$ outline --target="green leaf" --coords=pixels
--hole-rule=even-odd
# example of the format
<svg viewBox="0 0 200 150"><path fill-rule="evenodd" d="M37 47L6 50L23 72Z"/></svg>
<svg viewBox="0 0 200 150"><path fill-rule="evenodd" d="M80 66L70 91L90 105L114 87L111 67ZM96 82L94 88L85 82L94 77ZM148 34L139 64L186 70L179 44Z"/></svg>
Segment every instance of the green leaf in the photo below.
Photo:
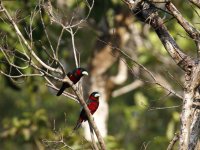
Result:
<svg viewBox="0 0 200 150"><path fill-rule="evenodd" d="M141 92L137 92L134 96L134 100L136 105L139 106L140 106L141 109L146 109L149 105L147 97L142 93Z"/></svg>
<svg viewBox="0 0 200 150"><path fill-rule="evenodd" d="M171 120L168 124L166 132L166 135L169 140L173 138L175 130L175 124L173 120Z"/></svg>

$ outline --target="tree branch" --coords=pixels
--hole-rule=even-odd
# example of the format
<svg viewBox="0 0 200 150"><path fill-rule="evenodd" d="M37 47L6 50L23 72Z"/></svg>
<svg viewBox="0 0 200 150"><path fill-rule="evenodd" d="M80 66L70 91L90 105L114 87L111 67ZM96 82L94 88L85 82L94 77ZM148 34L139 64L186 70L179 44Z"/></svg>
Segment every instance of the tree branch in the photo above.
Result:
<svg viewBox="0 0 200 150"><path fill-rule="evenodd" d="M194 150L196 147L196 150L198 149L197 144L199 139L200 131L200 109L196 108L198 109L195 108L193 114L193 118L192 116L193 121L190 128L191 131L190 132L189 147L191 150Z"/></svg>
<svg viewBox="0 0 200 150"><path fill-rule="evenodd" d="M114 47L110 44L105 42L106 41L99 40L102 42L106 44L111 47L111 48L116 50L125 58L127 58L134 62L136 64L149 74L149 75L152 79L154 81L149 83L160 85L159 86L161 87L167 91L173 94L181 99L183 99L183 97L168 87L157 80L153 73L148 69L144 66L136 61L123 51L116 47ZM114 91L115 92L111 94L115 94L112 96L116 95L115 96L119 94L116 94L117 91L121 93L119 95L123 94L126 90L129 91L127 88L127 87L130 88L135 88L134 85L135 87L134 83L131 83L131 84L121 88L121 89Z"/></svg>
<svg viewBox="0 0 200 150"><path fill-rule="evenodd" d="M135 1L139 3L133 3L133 1L131 0L124 0L127 5L128 3L128 5L132 12L140 21L150 24L153 29L154 29L165 48L175 62L179 67L185 71L188 70L188 65L187 67L188 62L191 62L191 58L185 54L184 54L180 48L176 43L173 38L168 31L164 24L162 19L158 16L157 11L154 5L150 3L146 2L141 2L141 0L137 0Z"/></svg>
<svg viewBox="0 0 200 150"><path fill-rule="evenodd" d="M189 0L189 1L199 8L200 8L200 1L198 0Z"/></svg>
<svg viewBox="0 0 200 150"><path fill-rule="evenodd" d="M175 135L172 140L171 139L169 146L168 144L167 150L173 150L173 147L179 138L179 134L177 133L175 133Z"/></svg>
<svg viewBox="0 0 200 150"><path fill-rule="evenodd" d="M166 4L166 7L177 20L179 23L184 29L188 34L195 42L198 49L198 55L200 58L200 31L197 29L184 18L181 14L171 2L170 2Z"/></svg>
<svg viewBox="0 0 200 150"><path fill-rule="evenodd" d="M30 45L28 43L24 36L22 34L17 25L14 21L10 14L9 13L5 8L1 2L0 4L0 8L4 13L8 20L10 21L14 28L16 32L16 33L20 38L31 54L42 66L51 71L56 72L62 74L62 71L60 69L56 69L49 66L40 59L32 49Z"/></svg>

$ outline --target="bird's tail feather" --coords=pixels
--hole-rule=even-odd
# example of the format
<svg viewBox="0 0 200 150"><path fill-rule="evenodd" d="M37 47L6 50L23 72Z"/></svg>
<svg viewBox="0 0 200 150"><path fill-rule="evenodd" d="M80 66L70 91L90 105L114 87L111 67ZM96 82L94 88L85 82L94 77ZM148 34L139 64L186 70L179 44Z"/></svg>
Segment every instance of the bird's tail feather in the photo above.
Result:
<svg viewBox="0 0 200 150"><path fill-rule="evenodd" d="M78 120L76 125L73 130L77 130L81 125L81 124L83 121L83 119L79 118L79 120Z"/></svg>
<svg viewBox="0 0 200 150"><path fill-rule="evenodd" d="M68 89L69 85L67 84L63 84L59 91L58 90L57 96L60 96L67 87Z"/></svg>

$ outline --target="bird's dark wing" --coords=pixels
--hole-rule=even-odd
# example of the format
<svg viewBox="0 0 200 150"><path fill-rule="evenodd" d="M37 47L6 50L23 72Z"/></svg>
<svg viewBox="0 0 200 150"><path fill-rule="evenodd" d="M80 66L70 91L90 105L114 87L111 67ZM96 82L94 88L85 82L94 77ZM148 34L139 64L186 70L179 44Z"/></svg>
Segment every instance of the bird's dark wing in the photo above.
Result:
<svg viewBox="0 0 200 150"><path fill-rule="evenodd" d="M70 72L68 72L67 75L69 77L72 75L74 75Z"/></svg>
<svg viewBox="0 0 200 150"><path fill-rule="evenodd" d="M74 130L77 130L81 125L81 123L87 119L87 116L84 109L82 107L80 114L80 115L75 127L74 126Z"/></svg>
<svg viewBox="0 0 200 150"><path fill-rule="evenodd" d="M66 88L69 88L71 86L67 83L63 83L61 88L60 89L57 94L57 96L60 96Z"/></svg>
<svg viewBox="0 0 200 150"><path fill-rule="evenodd" d="M81 117L82 121L86 121L87 120L87 116L85 110L83 108L80 114L80 119Z"/></svg>

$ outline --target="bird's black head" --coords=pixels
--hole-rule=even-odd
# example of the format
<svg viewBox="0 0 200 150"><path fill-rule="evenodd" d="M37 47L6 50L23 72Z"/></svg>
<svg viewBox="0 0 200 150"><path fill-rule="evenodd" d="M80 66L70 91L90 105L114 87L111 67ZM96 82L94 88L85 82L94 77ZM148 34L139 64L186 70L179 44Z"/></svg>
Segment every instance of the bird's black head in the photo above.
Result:
<svg viewBox="0 0 200 150"><path fill-rule="evenodd" d="M98 100L100 96L100 93L98 92L93 92L93 94L92 92L89 98L89 99L94 100Z"/></svg>

